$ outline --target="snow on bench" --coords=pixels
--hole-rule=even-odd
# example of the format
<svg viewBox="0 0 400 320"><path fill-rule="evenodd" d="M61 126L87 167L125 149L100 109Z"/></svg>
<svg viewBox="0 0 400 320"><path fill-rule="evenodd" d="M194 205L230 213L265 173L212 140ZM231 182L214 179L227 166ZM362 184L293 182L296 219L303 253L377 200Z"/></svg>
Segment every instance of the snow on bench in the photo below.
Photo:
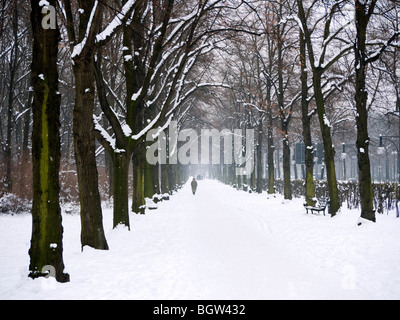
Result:
<svg viewBox="0 0 400 320"><path fill-rule="evenodd" d="M304 206L308 215L309 209L313 215L314 213L315 212L320 212L322 211L325 216L325 211L327 207L329 204L329 199L327 198L322 198L318 200L317 199L317 204L314 206L307 206L305 203Z"/></svg>

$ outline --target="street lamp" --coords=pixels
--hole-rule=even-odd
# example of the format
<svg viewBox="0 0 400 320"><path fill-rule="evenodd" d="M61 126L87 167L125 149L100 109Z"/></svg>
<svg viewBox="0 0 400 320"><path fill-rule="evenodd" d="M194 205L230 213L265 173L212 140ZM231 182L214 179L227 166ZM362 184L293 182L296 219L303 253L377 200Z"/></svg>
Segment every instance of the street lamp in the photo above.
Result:
<svg viewBox="0 0 400 320"><path fill-rule="evenodd" d="M341 158L343 162L343 179L345 182L346 178L346 159L347 155L346 150L346 144L344 143L342 143L342 151Z"/></svg>
<svg viewBox="0 0 400 320"><path fill-rule="evenodd" d="M384 137L380 136L380 143L377 151L379 155L381 155L385 154L387 156L385 157L386 161L385 167L386 169L386 181L388 181L390 180L389 167L389 153L387 148L383 146L383 138ZM381 167L380 165L380 169L381 171Z"/></svg>
<svg viewBox="0 0 400 320"><path fill-rule="evenodd" d="M397 136L380 136L380 144L378 149L378 153L382 152L382 150L386 150L385 149L383 145L383 139L385 139L389 141L393 144L397 151L397 166L398 180L400 185L400 114L399 105L396 106L396 111L391 113L399 117L399 135ZM396 212L397 212L396 216L400 218L400 213L398 204L398 200L396 203ZM398 144L397 146L393 140L394 139L398 139Z"/></svg>
<svg viewBox="0 0 400 320"><path fill-rule="evenodd" d="M379 155L383 155L384 154L386 149L383 145L383 137L384 136L380 135L380 141L379 146L377 150L377 152Z"/></svg>
<svg viewBox="0 0 400 320"><path fill-rule="evenodd" d="M350 172L350 178L353 179L358 179L359 181L359 175L357 163L357 149L355 145L356 144L350 144L342 143L342 147L341 160L343 161L344 173L344 180L346 180L346 175L347 171L346 166L346 158L350 158L350 167L351 165ZM354 154L351 157L350 154Z"/></svg>
<svg viewBox="0 0 400 320"><path fill-rule="evenodd" d="M396 111L388 113L395 115L399 117L399 134L396 136L380 136L380 142L378 150L379 155L380 154L384 154L385 152L385 148L383 144L384 139L392 143L397 151L397 168L398 180L400 184L400 115L399 106L396 106ZM394 140L398 139L398 144L395 143Z"/></svg>

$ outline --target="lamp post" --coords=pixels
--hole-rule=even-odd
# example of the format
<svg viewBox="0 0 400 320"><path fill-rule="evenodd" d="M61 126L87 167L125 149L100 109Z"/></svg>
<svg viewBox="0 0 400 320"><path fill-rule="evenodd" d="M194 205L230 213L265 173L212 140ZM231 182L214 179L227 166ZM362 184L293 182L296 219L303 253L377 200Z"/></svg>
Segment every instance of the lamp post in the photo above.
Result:
<svg viewBox="0 0 400 320"><path fill-rule="evenodd" d="M397 151L397 168L398 180L399 184L398 189L400 186L400 97L399 97L396 104L396 111L387 113L397 116L399 119L398 135L396 136L380 136L380 144L378 150L384 148L383 143L383 139L385 139L392 143ZM396 204L396 217L400 217L399 203L399 199L397 199ZM398 144L397 144L393 141L397 139Z"/></svg>
<svg viewBox="0 0 400 320"><path fill-rule="evenodd" d="M346 144L344 143L342 143L342 151L341 158L343 162L343 180L346 181L346 155L347 157L346 148Z"/></svg>
<svg viewBox="0 0 400 320"><path fill-rule="evenodd" d="M389 114L393 114L399 117L399 135L397 136L380 136L380 140L379 149L385 148L383 144L383 141L384 139L392 143L397 151L397 167L398 181L400 184L400 113L397 109L399 108L397 107L396 111ZM398 144L395 143L394 140L398 139Z"/></svg>
<svg viewBox="0 0 400 320"><path fill-rule="evenodd" d="M389 169L389 155L388 148L383 145L383 141L384 137L381 134L380 138L380 141L379 146L377 151L379 155L381 155L385 154L385 161L386 175L385 180L388 181L390 180ZM382 167L381 164L381 160L379 160L380 162L380 178L381 176L381 171ZM396 174L395 172L395 176L396 178ZM380 180L382 180L381 177Z"/></svg>
<svg viewBox="0 0 400 320"><path fill-rule="evenodd" d="M350 158L350 167L351 165L350 172L350 178L352 179L357 178L355 179L359 180L359 175L357 163L357 149L355 145L356 144L350 144L342 143L342 151L341 158L343 161L344 172L343 176L345 181L346 179L347 173L346 162L346 158ZM350 153L354 155L350 157ZM355 165L353 165L353 161L355 161Z"/></svg>

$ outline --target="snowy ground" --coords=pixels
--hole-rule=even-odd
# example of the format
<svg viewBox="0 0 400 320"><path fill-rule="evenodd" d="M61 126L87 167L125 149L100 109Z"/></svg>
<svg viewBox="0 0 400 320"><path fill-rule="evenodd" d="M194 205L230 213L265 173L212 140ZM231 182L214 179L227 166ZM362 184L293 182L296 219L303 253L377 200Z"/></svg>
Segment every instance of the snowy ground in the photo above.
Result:
<svg viewBox="0 0 400 320"><path fill-rule="evenodd" d="M356 226L360 212L344 210L335 219L321 215L306 215L301 200L283 201L282 197L252 194L237 191L216 181L199 181L198 193L193 197L188 184L169 201L159 204L159 209L144 215L131 215L132 228L130 232L123 228L112 229L112 209L104 208L104 222L107 239L110 247L110 251L98 251L88 248L81 252L80 243L80 220L77 214L63 216L64 234L64 261L72 282L65 284L56 283L54 279L27 279L31 230L31 219L29 215L0 216L0 299L399 299L400 292L400 219L396 219L394 212L389 215L378 215L376 224L365 224L360 227Z"/></svg>

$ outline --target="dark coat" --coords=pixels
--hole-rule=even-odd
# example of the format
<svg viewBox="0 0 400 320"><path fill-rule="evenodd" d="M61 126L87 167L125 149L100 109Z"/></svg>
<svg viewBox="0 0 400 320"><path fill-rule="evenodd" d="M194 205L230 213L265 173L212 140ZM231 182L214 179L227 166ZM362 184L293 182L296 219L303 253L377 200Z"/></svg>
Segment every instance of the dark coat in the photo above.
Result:
<svg viewBox="0 0 400 320"><path fill-rule="evenodd" d="M193 180L191 183L192 192L195 193L197 189L197 181Z"/></svg>

